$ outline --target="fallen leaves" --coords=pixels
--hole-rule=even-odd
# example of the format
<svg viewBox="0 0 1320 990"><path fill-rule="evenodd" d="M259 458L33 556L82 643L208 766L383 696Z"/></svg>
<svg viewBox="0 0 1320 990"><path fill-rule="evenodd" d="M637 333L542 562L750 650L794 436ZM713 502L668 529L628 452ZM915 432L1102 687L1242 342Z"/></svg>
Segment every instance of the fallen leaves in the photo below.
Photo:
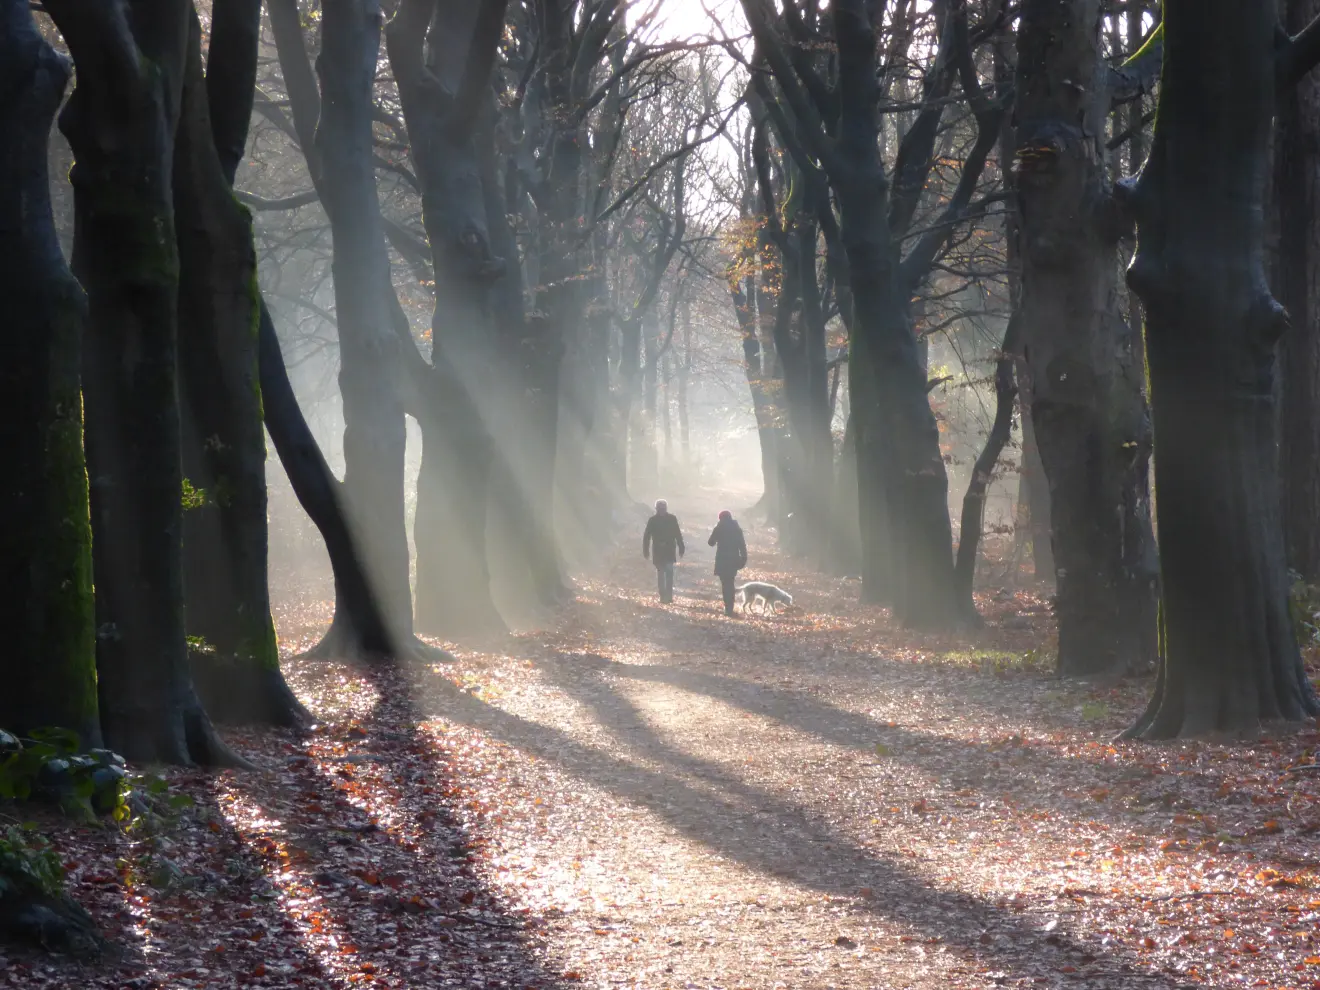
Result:
<svg viewBox="0 0 1320 990"><path fill-rule="evenodd" d="M925 635L894 628L843 582L786 570L776 557L758 557L758 574L793 588L801 609L773 620L726 623L709 588L682 586L673 607L651 608L621 559L607 580L590 581L553 631L513 638L496 653L462 653L460 663L401 674L298 661L286 665L293 685L326 722L305 738L277 732L235 732L232 740L264 773L171 771L170 783L196 800L175 829L148 838L49 823L76 894L129 951L122 964L86 972L41 957L0 955L0 985L45 990L68 987L425 987L501 985L964 987L995 985L1131 986L1131 970L1160 983L1320 987L1320 883L1309 823L1320 821L1320 777L1284 771L1313 763L1320 733L1239 745L1179 743L1157 748L1109 741L1144 702L1145 683L1095 691L1042 678L1039 660L1051 634L1043 600L1024 592L981 599L989 628L973 635ZM152 888L152 865L165 856L190 883Z"/></svg>

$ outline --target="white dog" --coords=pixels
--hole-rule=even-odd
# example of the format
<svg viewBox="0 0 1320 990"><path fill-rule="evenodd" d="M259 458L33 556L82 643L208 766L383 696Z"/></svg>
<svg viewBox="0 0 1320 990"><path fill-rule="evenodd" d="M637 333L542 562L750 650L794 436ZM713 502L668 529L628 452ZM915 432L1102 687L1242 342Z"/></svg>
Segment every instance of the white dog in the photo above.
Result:
<svg viewBox="0 0 1320 990"><path fill-rule="evenodd" d="M772 584L765 582L753 581L735 589L738 600L742 603L745 614L751 603L758 600L762 603L762 614L768 607L773 614L778 614L777 605L782 604L791 607L793 603L793 596L785 591Z"/></svg>

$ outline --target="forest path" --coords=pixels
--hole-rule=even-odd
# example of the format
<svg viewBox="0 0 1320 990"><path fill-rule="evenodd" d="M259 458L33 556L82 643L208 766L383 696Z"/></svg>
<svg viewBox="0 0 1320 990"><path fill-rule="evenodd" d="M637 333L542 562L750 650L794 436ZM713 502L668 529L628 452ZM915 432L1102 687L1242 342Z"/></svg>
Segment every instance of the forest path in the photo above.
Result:
<svg viewBox="0 0 1320 990"><path fill-rule="evenodd" d="M714 496L676 506L690 539L673 606L658 604L652 567L640 557L641 512L605 563L546 629L457 652L458 662L399 671L291 655L323 634L333 605L306 592L278 612L286 676L320 721L313 730L229 729L225 735L259 770L161 769L186 810L123 832L48 815L42 827L65 862L68 885L123 953L95 967L0 949L0 986L30 990L205 990L238 986L285 990L634 987L649 990L1049 987L1117 990L1244 986L1320 990L1320 775L1287 771L1316 761L1320 732L1243 743L1115 744L1109 740L1142 709L1149 683L1099 690L1050 678L1052 620L1039 596L990 589L977 600L988 625L975 633L910 634L858 602L856 582L824 577L782 558L729 495L749 535L751 576L790 589L797 606L777 617L724 618L704 539L721 503Z"/></svg>
<svg viewBox="0 0 1320 990"><path fill-rule="evenodd" d="M991 626L975 634L919 637L902 632L855 603L856 587L791 567L753 530L748 577L770 579L794 593L797 607L779 616L730 620L722 615L703 528L684 517L689 544L671 607L656 600L653 571L629 540L581 594L557 633L517 636L505 655L469 654L421 683L422 708L438 735L478 733L481 745L459 747L458 775L488 804L486 883L540 920L544 961L578 985L701 988L1077 986L1171 987L1261 978L1271 986L1311 986L1294 968L1316 951L1306 893L1271 888L1258 860L1277 831L1280 810L1266 770L1251 780L1262 790L1206 818L1209 795L1252 785L1244 776L1262 754L1216 747L1114 747L1108 740L1139 711L1146 684L1098 694L1047 679L1028 652L1050 632L1040 600L1003 594L986 604Z"/></svg>

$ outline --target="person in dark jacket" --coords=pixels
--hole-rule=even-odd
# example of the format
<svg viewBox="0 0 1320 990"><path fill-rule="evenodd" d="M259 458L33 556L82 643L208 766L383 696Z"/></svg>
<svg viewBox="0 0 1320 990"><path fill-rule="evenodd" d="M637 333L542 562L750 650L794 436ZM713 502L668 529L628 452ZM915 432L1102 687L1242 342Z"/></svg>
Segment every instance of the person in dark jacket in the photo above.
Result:
<svg viewBox="0 0 1320 990"><path fill-rule="evenodd" d="M747 549L743 532L728 510L719 512L718 521L709 538L708 545L716 547L714 573L720 578L726 615L734 616L735 579L737 572L747 565Z"/></svg>
<svg viewBox="0 0 1320 990"><path fill-rule="evenodd" d="M655 504L655 514L649 519L644 532L642 548L643 556L651 559L657 571L658 589L662 603L671 603L673 598L674 575L676 560L685 554L685 546L677 518L668 512L666 500L660 499Z"/></svg>

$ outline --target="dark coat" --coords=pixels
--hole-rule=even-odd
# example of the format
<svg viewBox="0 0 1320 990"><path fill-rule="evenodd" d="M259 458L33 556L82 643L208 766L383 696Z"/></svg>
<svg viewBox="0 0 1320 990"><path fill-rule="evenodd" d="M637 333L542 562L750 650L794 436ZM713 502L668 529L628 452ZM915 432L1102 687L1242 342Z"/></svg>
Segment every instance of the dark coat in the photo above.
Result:
<svg viewBox="0 0 1320 990"><path fill-rule="evenodd" d="M644 557L651 551L652 561L657 567L676 562L678 556L686 551L677 518L671 512L664 515L655 514L649 519L644 532L642 549Z"/></svg>
<svg viewBox="0 0 1320 990"><path fill-rule="evenodd" d="M716 547L714 574L732 576L747 565L747 550L744 535L738 523L731 518L719 521L713 530L707 544Z"/></svg>

